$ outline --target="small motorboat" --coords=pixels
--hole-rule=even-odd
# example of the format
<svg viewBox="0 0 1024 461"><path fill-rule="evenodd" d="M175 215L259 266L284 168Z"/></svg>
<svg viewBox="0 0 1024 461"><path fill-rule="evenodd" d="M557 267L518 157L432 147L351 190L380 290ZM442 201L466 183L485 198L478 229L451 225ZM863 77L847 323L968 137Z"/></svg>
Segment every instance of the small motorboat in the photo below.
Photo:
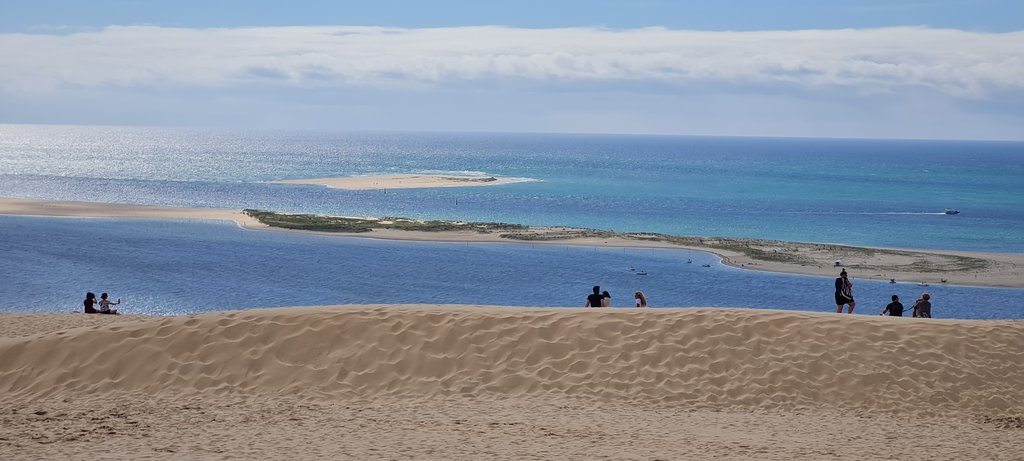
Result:
<svg viewBox="0 0 1024 461"><path fill-rule="evenodd" d="M709 264L702 264L702 267L709 268L712 266Z"/></svg>
<svg viewBox="0 0 1024 461"><path fill-rule="evenodd" d="M961 213L957 210L953 209L945 209L944 212L944 214L949 215L956 215Z"/></svg>
<svg viewBox="0 0 1024 461"><path fill-rule="evenodd" d="M634 273L639 276L644 276L648 275L646 271L638 271Z"/></svg>

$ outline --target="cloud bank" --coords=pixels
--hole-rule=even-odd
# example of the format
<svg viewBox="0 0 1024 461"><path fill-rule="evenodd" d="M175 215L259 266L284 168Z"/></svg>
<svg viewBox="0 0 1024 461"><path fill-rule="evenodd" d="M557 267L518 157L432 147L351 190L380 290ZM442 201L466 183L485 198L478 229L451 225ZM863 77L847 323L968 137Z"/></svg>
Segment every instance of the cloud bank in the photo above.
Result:
<svg viewBox="0 0 1024 461"><path fill-rule="evenodd" d="M1024 32L984 33L915 27L865 29L717 32L649 28L622 30L591 28L531 29L490 26L416 29L344 26L198 29L139 26L119 26L87 31L0 35L0 123L41 123L368 130L509 131L784 136L1024 139Z"/></svg>
<svg viewBox="0 0 1024 461"><path fill-rule="evenodd" d="M494 26L416 29L365 27L297 27L197 29L138 26L114 26L95 31L60 35L36 34L0 34L0 85L6 92L47 92L55 89L108 86L147 87L178 86L212 88L253 84L302 88L361 86L395 89L452 86L480 81L509 80L548 83L601 82L651 82L662 84L790 85L844 89L871 94L921 87L957 98L982 99L999 92L1024 90L1024 32L984 33L917 27L862 29L734 32L687 31L656 28L609 30L591 28L527 29Z"/></svg>

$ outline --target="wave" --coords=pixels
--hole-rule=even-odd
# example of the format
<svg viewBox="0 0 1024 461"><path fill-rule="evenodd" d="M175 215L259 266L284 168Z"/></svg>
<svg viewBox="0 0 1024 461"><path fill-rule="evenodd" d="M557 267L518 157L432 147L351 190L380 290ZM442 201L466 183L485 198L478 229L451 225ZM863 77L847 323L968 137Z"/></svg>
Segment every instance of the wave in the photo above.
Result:
<svg viewBox="0 0 1024 461"><path fill-rule="evenodd" d="M383 175L407 175L411 176L418 175L441 176L450 176L476 178L486 178L491 177L499 179L505 183L514 183L543 182L543 180L537 178L504 176L475 170L415 170L417 171L403 173L387 172L368 173L352 176L359 177L369 177Z"/></svg>

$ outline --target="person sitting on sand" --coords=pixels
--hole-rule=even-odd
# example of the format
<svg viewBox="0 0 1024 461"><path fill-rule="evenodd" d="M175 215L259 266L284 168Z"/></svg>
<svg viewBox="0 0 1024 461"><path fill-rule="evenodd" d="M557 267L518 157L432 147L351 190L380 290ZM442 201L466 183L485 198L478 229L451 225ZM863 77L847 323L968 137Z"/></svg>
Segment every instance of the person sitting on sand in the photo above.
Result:
<svg viewBox="0 0 1024 461"><path fill-rule="evenodd" d="M930 295L927 293L923 293L920 299L917 300L912 308L912 317L917 318L931 318L931 310Z"/></svg>
<svg viewBox="0 0 1024 461"><path fill-rule="evenodd" d="M604 296L600 293L600 286L593 286L593 294L587 296L587 301L584 307L602 307L603 303Z"/></svg>
<svg viewBox="0 0 1024 461"><path fill-rule="evenodd" d="M855 301L852 295L852 283L849 281L847 273L845 269L840 272L840 276L835 281L835 300L837 307L837 313L842 313L844 303L849 306L847 313L852 314L855 307Z"/></svg>
<svg viewBox="0 0 1024 461"><path fill-rule="evenodd" d="M84 305L84 313L89 314L94 314L99 312L94 308L95 302L96 304L95 294L91 292L87 292L86 297L83 303Z"/></svg>
<svg viewBox="0 0 1024 461"><path fill-rule="evenodd" d="M104 314L109 314L116 315L118 314L117 310L111 310L110 307L112 305L116 305L120 303L120 298L116 302L112 302L108 300L108 294L104 292L101 295L99 303L100 305L99 313Z"/></svg>
<svg viewBox="0 0 1024 461"><path fill-rule="evenodd" d="M647 301L645 295L641 291L637 291L634 295L635 300L636 308L647 308Z"/></svg>
<svg viewBox="0 0 1024 461"><path fill-rule="evenodd" d="M610 307L611 303L611 296L609 292L607 291L603 291L602 294L603 298L601 302L601 307Z"/></svg>
<svg viewBox="0 0 1024 461"><path fill-rule="evenodd" d="M904 307L899 301L899 297L894 294L891 298L892 302L887 305L880 315L885 316L887 313L891 316L895 316L902 317L904 309Z"/></svg>

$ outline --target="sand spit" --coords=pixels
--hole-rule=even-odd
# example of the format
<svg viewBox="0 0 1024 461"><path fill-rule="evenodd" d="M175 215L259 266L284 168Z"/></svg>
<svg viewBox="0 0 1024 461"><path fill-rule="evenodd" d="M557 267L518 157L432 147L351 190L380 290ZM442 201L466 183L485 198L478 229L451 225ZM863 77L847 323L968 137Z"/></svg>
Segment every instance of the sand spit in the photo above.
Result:
<svg viewBox="0 0 1024 461"><path fill-rule="evenodd" d="M510 178L474 175L432 175L410 174L391 174L384 175L286 180L272 181L278 184L321 185L336 189L359 190L402 189L423 188L488 186L501 185L524 182L523 178Z"/></svg>
<svg viewBox="0 0 1024 461"><path fill-rule="evenodd" d="M67 217L109 218L128 219L164 219L233 221L244 227L256 229L267 228L262 223L240 211L206 208L190 208L87 202L38 200L30 199L0 198L0 214L13 215Z"/></svg>
<svg viewBox="0 0 1024 461"><path fill-rule="evenodd" d="M10 329L20 336L0 339L0 458L7 459L399 459L710 459L1022 459L1024 444L1019 443L1024 420L1024 322L927 320L735 309L539 309L466 306L335 306L222 312L188 317L145 318L22 336L25 328ZM3 323L67 322L95 318L81 314L0 315Z"/></svg>
<svg viewBox="0 0 1024 461"><path fill-rule="evenodd" d="M376 228L364 233L317 232L269 227L242 211L167 207L5 198L0 198L0 214L17 215L159 219L192 219L231 220L248 229L300 232L393 240L490 243L501 242L506 243L683 249L711 252L721 256L725 264L752 270L826 276L838 275L833 263L842 258L854 279L886 280L894 278L901 282L948 283L961 285L1024 288L1024 253L994 253L884 249L822 244L784 242L744 239L682 237L675 241L657 240L649 234L611 236L606 232L566 228L548 228L532 227L515 231L516 237L509 237L507 231L481 232L475 230L457 231L416 231ZM985 267L968 269L961 268L965 261ZM381 221L371 218L352 218L365 221Z"/></svg>

